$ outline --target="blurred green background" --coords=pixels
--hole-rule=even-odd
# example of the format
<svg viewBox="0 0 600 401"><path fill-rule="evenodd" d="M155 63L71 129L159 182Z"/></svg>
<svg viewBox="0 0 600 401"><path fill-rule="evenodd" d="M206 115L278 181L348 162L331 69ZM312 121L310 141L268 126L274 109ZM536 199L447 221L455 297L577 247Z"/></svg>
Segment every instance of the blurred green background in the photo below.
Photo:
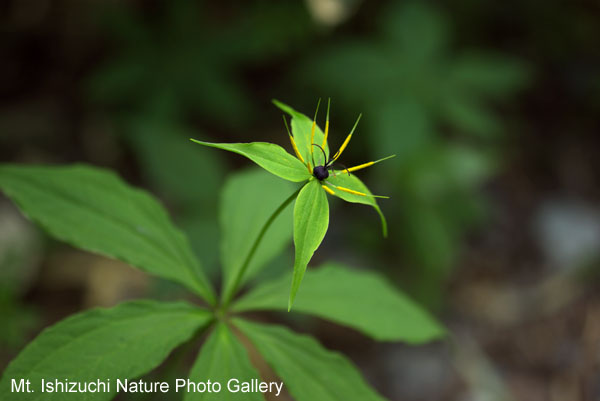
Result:
<svg viewBox="0 0 600 401"><path fill-rule="evenodd" d="M374 192L392 197L379 203L389 220L390 238L382 240L377 217L370 208L333 201L330 228L313 264L332 259L362 268L378 270L444 320L455 335L449 343L411 349L400 345L376 345L357 335L320 322L291 319L291 324L318 335L326 345L349 353L377 389L391 400L600 400L600 302L596 272L600 247L600 138L600 6L596 1L536 2L307 0L303 1L140 1L11 0L0 3L0 158L1 162L61 164L83 162L114 169L131 184L146 188L160 198L190 238L205 268L219 281L219 229L217 220L221 188L230 174L251 164L242 158L191 144L188 137L218 142L271 141L290 149L278 109L270 103L274 97L311 116L319 98L332 97L330 146L340 145L360 112L364 115L342 162L349 166L395 153L396 158L358 174ZM0 367L4 366L40 329L77 310L140 296L175 297L179 289L106 259L74 250L51 240L26 221L9 201L0 197ZM267 269L267 276L291 267L290 248Z"/></svg>

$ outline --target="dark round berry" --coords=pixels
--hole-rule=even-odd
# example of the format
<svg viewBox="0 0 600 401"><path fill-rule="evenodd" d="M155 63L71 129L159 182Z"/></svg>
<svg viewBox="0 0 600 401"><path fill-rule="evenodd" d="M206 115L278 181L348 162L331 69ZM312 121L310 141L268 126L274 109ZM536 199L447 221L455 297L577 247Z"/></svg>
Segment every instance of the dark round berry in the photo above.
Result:
<svg viewBox="0 0 600 401"><path fill-rule="evenodd" d="M329 173L325 166L316 166L313 170L313 174L317 179L321 181L329 177Z"/></svg>

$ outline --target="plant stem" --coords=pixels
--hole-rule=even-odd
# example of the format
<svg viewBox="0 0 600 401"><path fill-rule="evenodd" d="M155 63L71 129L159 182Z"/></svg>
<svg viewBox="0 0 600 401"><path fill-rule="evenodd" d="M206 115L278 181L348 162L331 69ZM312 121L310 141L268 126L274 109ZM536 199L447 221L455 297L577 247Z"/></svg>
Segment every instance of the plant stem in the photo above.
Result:
<svg viewBox="0 0 600 401"><path fill-rule="evenodd" d="M294 200L302 188L304 186L301 186L282 203L270 216L261 229L244 261L244 262L239 272L229 293L224 293L224 301L221 308L225 312L229 304L242 282L242 279L245 274L256 251L268 229L281 212Z"/></svg>

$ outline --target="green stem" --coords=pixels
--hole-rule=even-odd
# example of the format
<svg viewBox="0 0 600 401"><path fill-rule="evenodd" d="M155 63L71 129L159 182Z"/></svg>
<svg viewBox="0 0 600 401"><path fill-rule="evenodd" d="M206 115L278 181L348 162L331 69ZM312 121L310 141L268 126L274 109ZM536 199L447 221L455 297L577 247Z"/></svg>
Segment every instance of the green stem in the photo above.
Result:
<svg viewBox="0 0 600 401"><path fill-rule="evenodd" d="M256 251L268 229L281 212L296 198L303 186L301 186L282 203L271 215L265 223L255 240L238 274L230 291L226 294L224 293L225 301L224 299L221 310L226 311L229 305L238 288L242 284L242 279L245 274Z"/></svg>

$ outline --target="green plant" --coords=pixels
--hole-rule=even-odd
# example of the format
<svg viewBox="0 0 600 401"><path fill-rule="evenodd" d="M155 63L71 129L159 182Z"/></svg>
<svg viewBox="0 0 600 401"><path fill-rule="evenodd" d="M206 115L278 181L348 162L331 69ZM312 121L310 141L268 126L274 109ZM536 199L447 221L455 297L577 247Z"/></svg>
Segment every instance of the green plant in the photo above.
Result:
<svg viewBox="0 0 600 401"><path fill-rule="evenodd" d="M341 155L349 143L358 124L358 120L337 152L330 159L328 142L329 120L329 102L324 133L316 124L317 111L313 120L280 102L274 101L277 106L292 117L292 135L284 118L288 133L296 158L276 144L262 142L244 143L211 143L191 139L196 143L237 153L248 158L269 172L288 181L305 183L276 210L267 222L255 242L256 247L261 240L262 235L277 216L292 200L296 199L294 211L294 235L295 253L294 272L287 310L291 308L309 262L325 235L329 222L329 207L326 192L349 202L373 206L381 218L383 235L387 237L387 224L384 216L375 199L386 197L373 195L360 179L351 173L395 156L390 156L382 159L337 171L333 168L333 164ZM226 291L224 305L227 306L244 275L253 254L252 249L236 277L236 282L229 288L233 291ZM315 160L314 150L316 146L323 154L317 154L317 160L322 157L318 164Z"/></svg>
<svg viewBox="0 0 600 401"><path fill-rule="evenodd" d="M77 247L125 261L151 274L180 283L204 300L203 305L146 300L127 302L108 309L94 309L72 316L45 330L24 349L7 367L0 382L0 400L40 400L42 380L75 383L113 382L107 391L78 394L80 400L110 400L117 391L159 392L166 387L173 391L179 383L131 381L120 387L128 379L137 378L160 364L175 347L204 332L210 332L189 374L190 387L183 388L184 400L217 399L263 399L259 391L236 391L227 385L232 379L246 384L259 377L238 337L245 336L283 381L291 395L298 400L382 400L344 356L327 350L309 336L296 334L285 327L252 322L237 315L244 312L287 309L289 272L281 278L261 283L239 298L234 298L238 290L287 244L291 238L289 205L299 193L310 191L311 198L296 198L296 209L309 208L322 187L298 172L297 181L309 179L303 190L259 170L235 175L225 186L221 201L223 288L220 300L183 234L173 225L164 209L146 192L131 187L109 171L83 165L61 167L2 165L0 169L0 188L13 199L23 212L53 236ZM293 310L327 319L353 328L377 340L419 343L438 338L444 334L443 328L424 311L375 273L355 271L335 263L326 263L321 268L307 271ZM275 145L264 146L268 151L247 156L270 171L297 177L294 171L272 163L285 158ZM305 116L286 108L293 115L292 128L297 139L311 137L303 128L312 122ZM67 396L60 392L45 392L43 400L63 400ZM302 219L311 220L307 215L295 213L295 225ZM354 177L351 181L364 192L369 191ZM307 168L291 156L289 163L299 163L306 176ZM377 207L374 198L362 196L370 205ZM322 232L327 223L317 223L317 230ZM32 392L27 392L25 379L30 382ZM20 383L24 392L13 392Z"/></svg>

